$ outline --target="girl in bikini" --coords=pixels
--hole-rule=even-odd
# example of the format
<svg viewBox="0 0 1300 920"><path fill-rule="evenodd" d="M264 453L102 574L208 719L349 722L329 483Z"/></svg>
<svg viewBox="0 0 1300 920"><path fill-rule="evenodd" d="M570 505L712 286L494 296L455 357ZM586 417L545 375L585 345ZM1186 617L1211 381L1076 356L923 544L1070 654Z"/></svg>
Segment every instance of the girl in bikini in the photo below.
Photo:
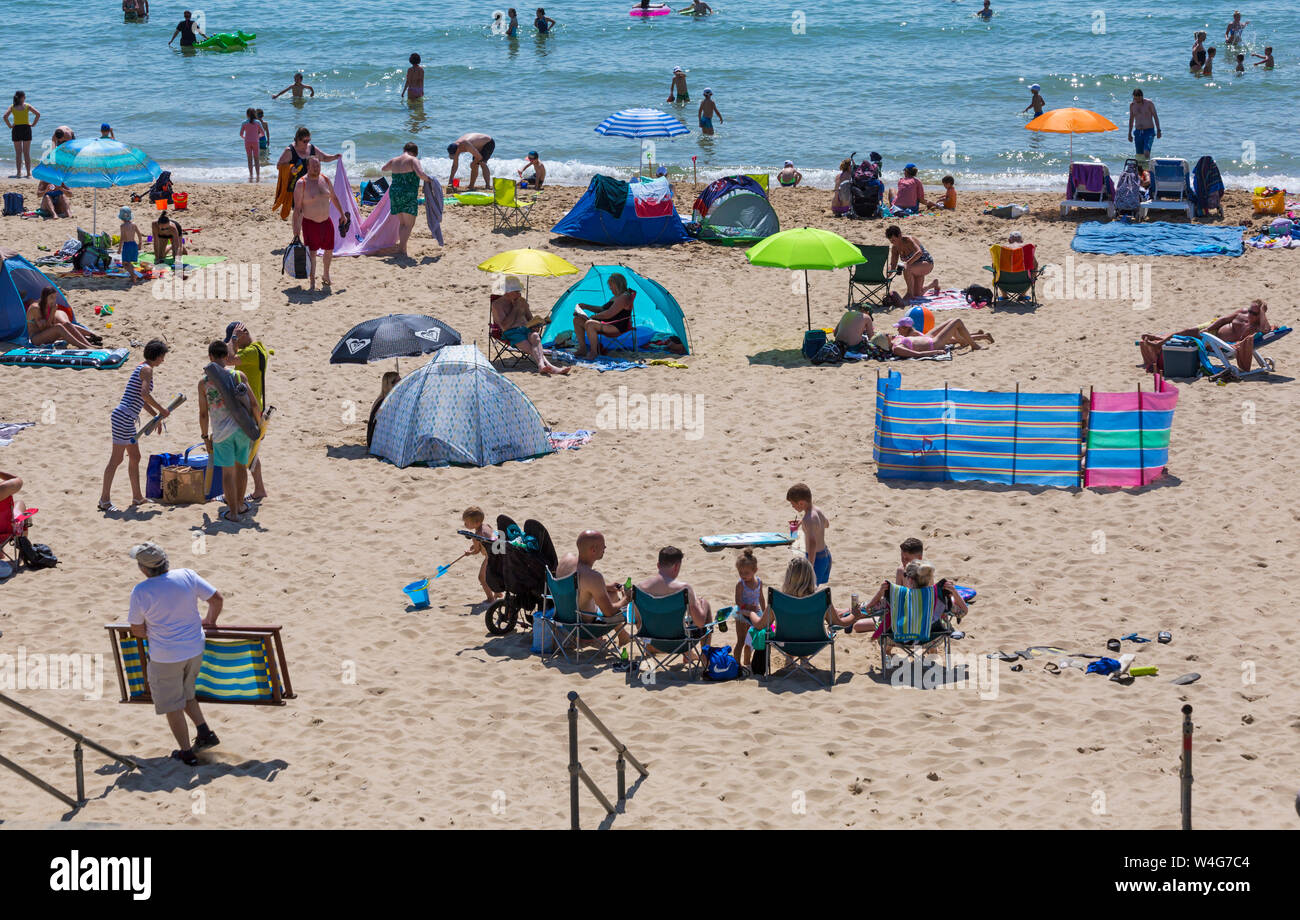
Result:
<svg viewBox="0 0 1300 920"><path fill-rule="evenodd" d="M927 290L921 280L934 269L934 261L931 256L915 237L904 235L898 226L892 225L885 231L891 247L891 254L887 272L893 272L901 264L908 289L906 301L918 300L928 291L938 293L938 281L933 281Z"/></svg>
<svg viewBox="0 0 1300 920"><path fill-rule="evenodd" d="M28 337L32 346L49 345L61 339L66 340L70 346L80 349L92 349L96 347L90 337L88 331L74 322L69 311L58 305L56 288L46 287L42 292L38 301L29 306L27 312Z"/></svg>

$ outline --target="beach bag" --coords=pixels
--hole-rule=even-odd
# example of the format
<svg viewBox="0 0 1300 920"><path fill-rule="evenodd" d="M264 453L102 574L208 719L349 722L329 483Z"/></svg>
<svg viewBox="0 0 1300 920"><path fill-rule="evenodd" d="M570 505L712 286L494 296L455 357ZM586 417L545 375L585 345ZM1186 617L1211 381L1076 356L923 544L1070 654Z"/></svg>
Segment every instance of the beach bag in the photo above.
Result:
<svg viewBox="0 0 1300 920"><path fill-rule="evenodd" d="M159 175L147 194L150 200L154 202L163 201L170 201L172 196L173 188L170 171L163 170Z"/></svg>
<svg viewBox="0 0 1300 920"><path fill-rule="evenodd" d="M203 503L205 499L203 487L205 474L203 469L187 466L176 465L163 467L160 476L162 493L160 501L165 504L184 504Z"/></svg>
<svg viewBox="0 0 1300 920"><path fill-rule="evenodd" d="M731 652L731 646L725 646L716 648L702 645L701 650L705 661L704 676L708 679L714 681L721 681L734 680L739 674L739 664Z"/></svg>
<svg viewBox="0 0 1300 920"><path fill-rule="evenodd" d="M1114 202L1115 210L1129 212L1137 210L1142 200L1142 189L1135 162L1126 166L1116 185Z"/></svg>
<svg viewBox="0 0 1300 920"><path fill-rule="evenodd" d="M988 288L980 285L972 285L961 292L971 304L991 304L994 300L994 292Z"/></svg>
<svg viewBox="0 0 1300 920"><path fill-rule="evenodd" d="M24 199L21 194L13 192L9 192L3 194L3 216L21 215L25 211L24 204Z"/></svg>
<svg viewBox="0 0 1300 920"><path fill-rule="evenodd" d="M837 364L842 363L845 349L843 345L834 339L827 339L816 354L810 359L814 365Z"/></svg>
<svg viewBox="0 0 1300 920"><path fill-rule="evenodd" d="M1286 209L1285 200L1285 190L1261 187L1257 187L1253 190L1252 203L1255 214L1284 214Z"/></svg>
<svg viewBox="0 0 1300 920"><path fill-rule="evenodd" d="M532 637L530 650L533 654L544 655L551 654L554 650L554 634L550 627L550 621L553 616L553 610L547 609L535 615L532 622Z"/></svg>
<svg viewBox="0 0 1300 920"><path fill-rule="evenodd" d="M384 193L388 191L389 185L385 178L381 177L373 181L363 182L361 192L361 205L377 205L382 198Z"/></svg>
<svg viewBox="0 0 1300 920"><path fill-rule="evenodd" d="M296 236L285 250L282 268L282 274L286 274L295 279L305 279L309 277L309 256L306 247Z"/></svg>
<svg viewBox="0 0 1300 920"><path fill-rule="evenodd" d="M211 459L204 453L192 453L203 446L199 443L191 446L181 453L164 452L151 455L147 464L145 491L146 497L152 500L161 501L162 495L162 469L171 466L188 466L204 472ZM222 493L222 467L215 467L213 471L213 480L206 497L209 501Z"/></svg>
<svg viewBox="0 0 1300 920"><path fill-rule="evenodd" d="M15 542L22 562L30 569L42 569L56 567L59 561L48 545L42 544L34 544L25 536L18 536Z"/></svg>

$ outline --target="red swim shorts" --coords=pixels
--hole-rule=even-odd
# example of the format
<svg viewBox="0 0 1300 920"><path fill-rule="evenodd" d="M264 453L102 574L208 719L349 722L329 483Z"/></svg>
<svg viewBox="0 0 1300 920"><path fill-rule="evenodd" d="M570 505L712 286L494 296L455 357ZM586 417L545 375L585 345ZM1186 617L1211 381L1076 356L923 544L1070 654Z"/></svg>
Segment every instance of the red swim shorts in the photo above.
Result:
<svg viewBox="0 0 1300 920"><path fill-rule="evenodd" d="M328 219L323 221L314 221L303 218L302 229L303 241L309 251L314 252L321 250L332 252L335 246L335 235L332 221Z"/></svg>

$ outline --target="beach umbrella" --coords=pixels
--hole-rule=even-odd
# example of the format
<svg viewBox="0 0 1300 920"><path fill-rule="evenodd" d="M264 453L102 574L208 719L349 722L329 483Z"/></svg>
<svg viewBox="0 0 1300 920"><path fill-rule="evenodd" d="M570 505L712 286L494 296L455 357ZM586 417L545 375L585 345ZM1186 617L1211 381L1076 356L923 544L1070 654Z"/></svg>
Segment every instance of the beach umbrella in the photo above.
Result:
<svg viewBox="0 0 1300 920"><path fill-rule="evenodd" d="M656 109L646 108L635 108L618 112L608 117L595 128L595 132L603 136L620 137L639 140L643 139L672 138L690 134L686 126L674 116ZM638 157L638 171L640 171L641 157Z"/></svg>
<svg viewBox="0 0 1300 920"><path fill-rule="evenodd" d="M461 344L460 334L445 323L429 316L410 314L390 314L384 317L368 320L352 328L334 347L330 360L331 364L353 363L365 364L392 358L396 360L403 356L413 357L437 351L445 346Z"/></svg>
<svg viewBox="0 0 1300 920"><path fill-rule="evenodd" d="M832 270L862 263L866 260L857 246L835 233L814 228L803 227L787 230L771 235L746 251L746 258L754 265L785 268L791 270L803 270L808 328L811 329L811 317L807 270Z"/></svg>
<svg viewBox="0 0 1300 920"><path fill-rule="evenodd" d="M1063 108L1046 112L1028 122L1025 126L1026 130L1051 133L1068 133L1070 137L1070 155L1072 159L1072 141L1074 133L1098 133L1117 130L1117 126L1105 117L1089 110L1074 108Z"/></svg>
<svg viewBox="0 0 1300 920"><path fill-rule="evenodd" d="M482 271L500 274L510 274L521 275L528 279L534 276L541 277L556 277L566 275L577 274L579 269L558 255L530 248L524 248L502 252L479 264L477 268Z"/></svg>
<svg viewBox="0 0 1300 920"><path fill-rule="evenodd" d="M110 138L71 139L49 150L32 172L33 177L57 185L65 185L70 188L89 187L95 190L92 217L92 233L96 231L97 215L97 190L103 188L151 183L161 174L161 167L139 149Z"/></svg>

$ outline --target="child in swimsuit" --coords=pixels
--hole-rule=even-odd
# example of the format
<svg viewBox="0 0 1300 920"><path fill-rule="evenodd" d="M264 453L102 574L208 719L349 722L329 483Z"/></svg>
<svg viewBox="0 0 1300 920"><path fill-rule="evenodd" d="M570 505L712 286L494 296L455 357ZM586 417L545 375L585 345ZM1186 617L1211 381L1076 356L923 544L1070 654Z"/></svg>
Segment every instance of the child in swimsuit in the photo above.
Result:
<svg viewBox="0 0 1300 920"><path fill-rule="evenodd" d="M737 643L743 642L742 666L750 668L753 652L753 641L750 631L765 628L768 612L763 593L761 579L757 577L758 563L752 549L746 547L735 563L739 577L735 591L735 601L737 608Z"/></svg>
<svg viewBox="0 0 1300 920"><path fill-rule="evenodd" d="M255 181L254 177L256 172L256 181L260 182L260 161L259 157L260 143L263 133L261 125L258 121L256 110L249 107L246 111L246 121L241 124L240 134L244 142L250 183Z"/></svg>
<svg viewBox="0 0 1300 920"><path fill-rule="evenodd" d="M129 283L133 284L140 280L135 264L139 258L139 249L141 237L138 227L132 222L133 214L131 208L123 206L119 211L118 215L121 222L119 234L121 242L121 262L124 269L129 273Z"/></svg>

